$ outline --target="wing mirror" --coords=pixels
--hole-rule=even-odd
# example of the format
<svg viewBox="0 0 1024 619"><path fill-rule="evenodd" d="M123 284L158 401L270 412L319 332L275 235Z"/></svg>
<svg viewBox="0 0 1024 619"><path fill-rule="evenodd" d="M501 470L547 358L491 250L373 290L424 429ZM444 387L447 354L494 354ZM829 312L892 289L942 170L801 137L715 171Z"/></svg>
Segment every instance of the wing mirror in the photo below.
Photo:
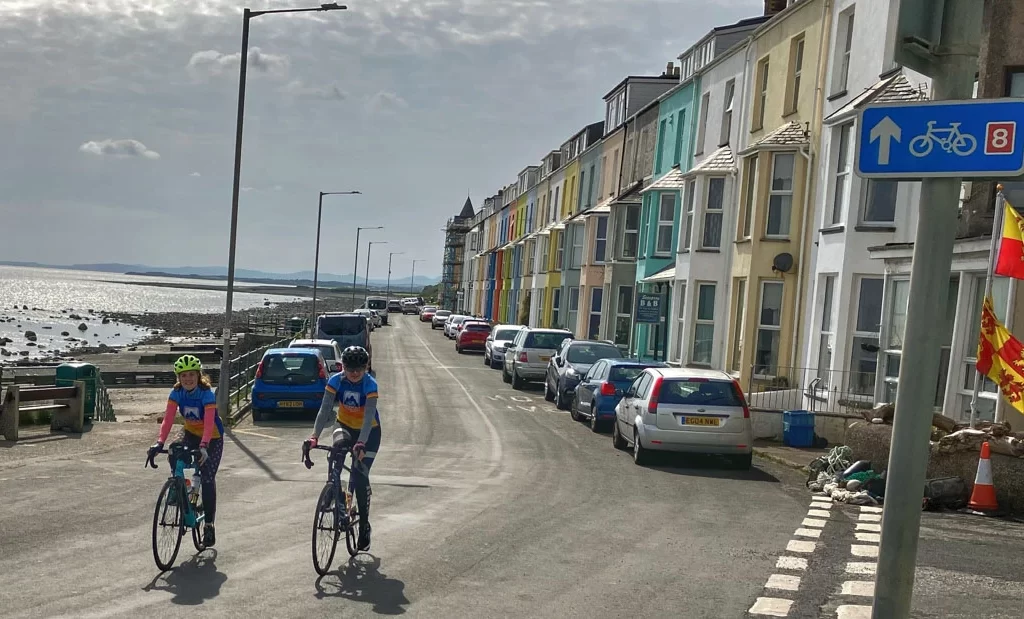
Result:
<svg viewBox="0 0 1024 619"><path fill-rule="evenodd" d="M343 370L343 366L341 362L336 362L335 364L335 368L336 372L342 372Z"/></svg>

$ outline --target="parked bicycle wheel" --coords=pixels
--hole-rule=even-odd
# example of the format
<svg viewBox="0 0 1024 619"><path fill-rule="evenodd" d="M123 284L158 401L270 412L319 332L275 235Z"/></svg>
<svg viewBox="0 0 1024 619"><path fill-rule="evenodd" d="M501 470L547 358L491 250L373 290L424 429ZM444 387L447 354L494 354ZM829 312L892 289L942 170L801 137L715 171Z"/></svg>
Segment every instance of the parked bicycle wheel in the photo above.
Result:
<svg viewBox="0 0 1024 619"><path fill-rule="evenodd" d="M184 533L184 509L183 502L185 498L183 480L172 478L166 481L159 495L154 512L152 532L152 546L154 559L158 568L165 572L171 568L177 556Z"/></svg>
<svg viewBox="0 0 1024 619"><path fill-rule="evenodd" d="M312 538L312 555L314 568L318 574L322 576L328 573L335 554L339 535L338 524L335 517L339 510L334 501L335 489L333 485L327 483L321 492L317 502L314 518Z"/></svg>

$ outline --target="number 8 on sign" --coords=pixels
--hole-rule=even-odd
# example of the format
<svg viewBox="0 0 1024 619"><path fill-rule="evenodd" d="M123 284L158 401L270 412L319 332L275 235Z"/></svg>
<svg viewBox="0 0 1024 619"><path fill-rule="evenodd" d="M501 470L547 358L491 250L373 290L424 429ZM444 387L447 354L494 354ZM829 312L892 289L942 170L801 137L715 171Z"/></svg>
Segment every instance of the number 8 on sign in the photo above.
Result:
<svg viewBox="0 0 1024 619"><path fill-rule="evenodd" d="M1010 155L1014 153L1015 149L1015 136L1016 122L1012 121L1007 121L1003 122L989 122L986 126L985 155Z"/></svg>

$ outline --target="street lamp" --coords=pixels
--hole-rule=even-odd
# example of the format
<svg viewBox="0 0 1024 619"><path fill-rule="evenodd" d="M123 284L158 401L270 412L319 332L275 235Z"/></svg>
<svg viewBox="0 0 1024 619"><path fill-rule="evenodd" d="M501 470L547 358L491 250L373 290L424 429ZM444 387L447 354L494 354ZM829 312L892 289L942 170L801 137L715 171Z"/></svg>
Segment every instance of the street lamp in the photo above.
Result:
<svg viewBox="0 0 1024 619"><path fill-rule="evenodd" d="M373 244L387 244L387 241L370 241L368 244L367 256L366 261L366 274L364 280L364 306L368 298L368 277L370 266L371 252Z"/></svg>
<svg viewBox="0 0 1024 619"><path fill-rule="evenodd" d="M392 259L394 255L404 254L404 252L390 252L389 255L388 272L387 283L386 296L390 301L390 280L392 269L391 270L392 263Z"/></svg>
<svg viewBox="0 0 1024 619"><path fill-rule="evenodd" d="M313 325L316 319L316 308L318 284L318 269L321 227L323 197L327 195L361 195L361 191L355 191L333 192L319 192L318 217L317 224L314 275L313 289L312 294L312 320L310 324Z"/></svg>
<svg viewBox="0 0 1024 619"><path fill-rule="evenodd" d="M357 234L355 246L355 261L353 269L352 292L352 298L353 310L355 305L355 294L357 277L359 246L359 238L362 230L380 230L385 228L382 225L377 227L357 227Z"/></svg>
<svg viewBox="0 0 1024 619"><path fill-rule="evenodd" d="M237 104L232 199L230 220L229 247L226 293L226 306L224 322L222 356L220 362L220 372L216 394L218 409L221 415L226 415L228 411L230 384L230 352L233 306L233 290L235 271L235 263L242 143L249 32L249 23L252 18L269 14L309 12L323 12L335 10L346 10L346 6L335 3L325 3L316 8L279 9L252 11L246 7L243 11L243 19L238 93Z"/></svg>
<svg viewBox="0 0 1024 619"><path fill-rule="evenodd" d="M424 259L413 259L412 262L412 270L410 286L410 293L414 292L415 272L415 267L417 262L424 262L428 260Z"/></svg>

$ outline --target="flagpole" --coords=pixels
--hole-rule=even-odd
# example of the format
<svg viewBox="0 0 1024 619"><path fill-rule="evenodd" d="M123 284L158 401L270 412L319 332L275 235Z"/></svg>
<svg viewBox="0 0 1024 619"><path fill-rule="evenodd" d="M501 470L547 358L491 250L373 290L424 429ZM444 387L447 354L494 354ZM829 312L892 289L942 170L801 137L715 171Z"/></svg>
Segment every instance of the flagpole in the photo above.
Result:
<svg viewBox="0 0 1024 619"><path fill-rule="evenodd" d="M1002 237L1002 228L1005 209L1005 199L1003 193L1003 187L1000 183L996 188L997 192L990 248L990 254L983 298L982 302L990 296L992 291L995 265L997 260L999 249L999 242ZM978 419L978 406L980 389L986 377L977 368L975 363L976 374L971 402L970 428L976 428Z"/></svg>

